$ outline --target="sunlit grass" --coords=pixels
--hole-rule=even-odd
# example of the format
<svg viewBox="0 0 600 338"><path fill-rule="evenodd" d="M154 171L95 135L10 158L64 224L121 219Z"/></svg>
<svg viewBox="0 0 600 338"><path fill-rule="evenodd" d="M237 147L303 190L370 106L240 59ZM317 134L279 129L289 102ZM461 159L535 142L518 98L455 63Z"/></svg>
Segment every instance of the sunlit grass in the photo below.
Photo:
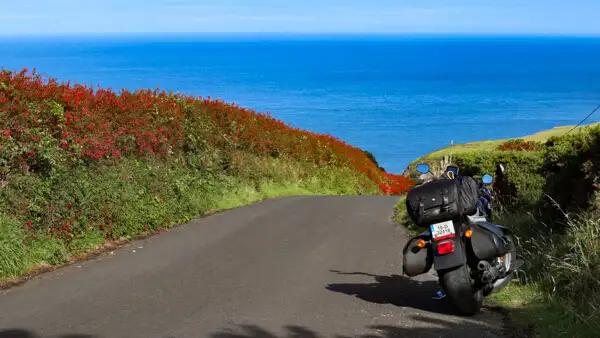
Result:
<svg viewBox="0 0 600 338"><path fill-rule="evenodd" d="M463 144L456 144L434 151L415 160L411 163L411 167L420 162L426 162L428 163L437 161L445 156L450 156L451 153L456 154L494 150L501 144L510 139L502 139L498 140L487 140L471 142ZM542 131L532 135L521 137L519 138L527 141L546 142L551 137L564 135L576 126L561 126L548 130ZM577 132L584 128L600 125L600 121L599 123L593 123L574 130L573 132Z"/></svg>

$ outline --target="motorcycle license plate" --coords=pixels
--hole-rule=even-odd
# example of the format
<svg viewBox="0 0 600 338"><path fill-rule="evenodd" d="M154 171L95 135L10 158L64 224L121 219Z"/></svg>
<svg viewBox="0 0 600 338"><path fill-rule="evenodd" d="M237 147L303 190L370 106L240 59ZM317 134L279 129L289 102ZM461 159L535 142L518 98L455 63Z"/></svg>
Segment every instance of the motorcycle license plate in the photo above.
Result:
<svg viewBox="0 0 600 338"><path fill-rule="evenodd" d="M455 237L455 231L454 226L452 221L447 221L439 223L433 224L430 227L432 238L436 241L447 239Z"/></svg>

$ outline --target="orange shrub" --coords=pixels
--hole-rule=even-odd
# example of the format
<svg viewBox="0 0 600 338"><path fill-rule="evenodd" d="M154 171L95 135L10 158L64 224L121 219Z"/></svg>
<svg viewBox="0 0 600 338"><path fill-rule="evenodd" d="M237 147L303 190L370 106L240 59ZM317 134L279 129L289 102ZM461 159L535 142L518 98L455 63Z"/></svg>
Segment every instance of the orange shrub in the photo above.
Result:
<svg viewBox="0 0 600 338"><path fill-rule="evenodd" d="M538 151L542 149L542 144L538 142L530 141L526 141L522 139L515 139L509 140L504 142L497 147L497 150L504 151Z"/></svg>

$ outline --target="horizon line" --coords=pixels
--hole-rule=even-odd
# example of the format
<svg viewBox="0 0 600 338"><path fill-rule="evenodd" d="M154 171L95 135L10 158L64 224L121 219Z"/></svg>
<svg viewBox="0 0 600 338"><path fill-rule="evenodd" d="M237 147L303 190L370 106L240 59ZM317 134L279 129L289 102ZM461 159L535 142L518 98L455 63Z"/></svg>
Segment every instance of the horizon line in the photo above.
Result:
<svg viewBox="0 0 600 338"><path fill-rule="evenodd" d="M258 37L264 36L271 37L378 37L474 37L537 38L600 38L600 33L540 33L514 32L510 33L496 32L482 32L478 33L472 32L91 32L75 33L69 32L47 33L40 32L38 33L27 33L5 34L0 33L0 38L41 37L47 38L58 37L158 37L162 36L167 37Z"/></svg>

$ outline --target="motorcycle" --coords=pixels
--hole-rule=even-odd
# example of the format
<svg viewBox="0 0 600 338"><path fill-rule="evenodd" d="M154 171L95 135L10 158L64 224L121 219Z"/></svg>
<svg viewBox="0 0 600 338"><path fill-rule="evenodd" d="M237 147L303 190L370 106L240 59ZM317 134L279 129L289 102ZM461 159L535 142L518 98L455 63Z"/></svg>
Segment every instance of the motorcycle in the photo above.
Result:
<svg viewBox="0 0 600 338"><path fill-rule="evenodd" d="M458 175L458 168L454 167L446 171L442 178L432 180L410 190L406 198L407 210L415 225L428 229L408 241L403 250L403 273L410 277L427 273L433 266L437 274L440 287L440 298L447 298L462 315L472 316L479 312L485 297L506 287L523 264L523 260L517 257L517 251L509 228L491 223L480 199L481 188L472 177ZM428 164L419 164L416 170L423 174L430 173ZM487 173L482 180L483 184L491 184L494 178Z"/></svg>

